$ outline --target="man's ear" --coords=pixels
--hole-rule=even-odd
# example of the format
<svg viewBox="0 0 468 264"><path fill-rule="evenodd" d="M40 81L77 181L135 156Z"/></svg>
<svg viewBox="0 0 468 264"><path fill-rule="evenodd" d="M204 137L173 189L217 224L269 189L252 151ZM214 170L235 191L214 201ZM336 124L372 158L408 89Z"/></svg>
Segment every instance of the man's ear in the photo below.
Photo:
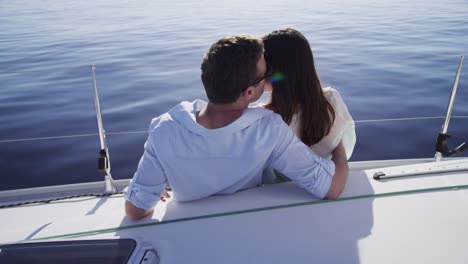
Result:
<svg viewBox="0 0 468 264"><path fill-rule="evenodd" d="M241 97L246 101L248 101L252 100L253 94L254 96L254 90L253 92L254 87L253 86L249 86L248 88L241 93Z"/></svg>

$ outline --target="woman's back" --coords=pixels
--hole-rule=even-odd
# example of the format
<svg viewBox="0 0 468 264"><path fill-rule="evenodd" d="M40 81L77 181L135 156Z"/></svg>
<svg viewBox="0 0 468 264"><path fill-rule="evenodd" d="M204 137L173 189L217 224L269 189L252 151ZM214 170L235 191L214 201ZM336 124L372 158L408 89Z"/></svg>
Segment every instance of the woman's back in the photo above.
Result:
<svg viewBox="0 0 468 264"><path fill-rule="evenodd" d="M330 158L332 152L342 140L345 149L347 158L351 157L356 142L355 127L353 119L350 114L338 91L330 87L323 88L324 95L327 100L332 106L335 112L335 118L329 133L317 143L310 145L311 149L317 154L322 157ZM300 132L300 112L296 112L293 117L289 126L299 138L301 137Z"/></svg>
<svg viewBox="0 0 468 264"><path fill-rule="evenodd" d="M283 119L294 131L299 138L307 145L311 146L312 150L322 157L330 157L333 150L342 142L345 147L348 160L352 153L356 139L354 129L354 122L338 91L329 87L323 89L315 67L312 50L307 40L299 31L288 28L280 30L276 30L263 37L265 52L265 59L274 72L270 82L265 87L272 90L270 102L265 106L281 115Z"/></svg>

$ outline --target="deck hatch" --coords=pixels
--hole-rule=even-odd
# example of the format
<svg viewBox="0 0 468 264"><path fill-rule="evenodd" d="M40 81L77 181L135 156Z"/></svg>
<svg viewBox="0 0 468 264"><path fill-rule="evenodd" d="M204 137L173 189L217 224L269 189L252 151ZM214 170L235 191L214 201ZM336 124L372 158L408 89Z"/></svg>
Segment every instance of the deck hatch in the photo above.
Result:
<svg viewBox="0 0 468 264"><path fill-rule="evenodd" d="M106 264L127 263L131 256L137 244L135 240L131 239L108 239L106 240L87 240L65 241L42 242L9 244L0 245L0 263L64 263L68 264L83 263L97 263Z"/></svg>

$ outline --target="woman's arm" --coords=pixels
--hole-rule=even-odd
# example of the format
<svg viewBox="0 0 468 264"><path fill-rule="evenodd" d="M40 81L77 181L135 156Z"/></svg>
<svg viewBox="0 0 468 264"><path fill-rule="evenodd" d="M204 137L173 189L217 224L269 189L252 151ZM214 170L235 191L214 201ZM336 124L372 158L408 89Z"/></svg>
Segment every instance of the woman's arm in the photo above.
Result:
<svg viewBox="0 0 468 264"><path fill-rule="evenodd" d="M342 142L348 161L351 156L356 142L355 125L354 121L349 111L349 110L338 91L332 88L324 88L324 94L327 100L332 106L335 111L335 121L331 129L330 133L319 142L319 153L327 153L323 156L330 157L333 151L340 142ZM315 150L313 145L312 147L314 151Z"/></svg>

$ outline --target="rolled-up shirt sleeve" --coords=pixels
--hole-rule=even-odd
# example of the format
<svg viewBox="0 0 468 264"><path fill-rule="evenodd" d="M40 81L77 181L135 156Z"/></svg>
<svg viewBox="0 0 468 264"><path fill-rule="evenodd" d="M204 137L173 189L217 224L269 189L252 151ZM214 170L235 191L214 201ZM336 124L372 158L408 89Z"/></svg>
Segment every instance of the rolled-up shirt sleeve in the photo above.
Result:
<svg viewBox="0 0 468 264"><path fill-rule="evenodd" d="M323 199L331 186L332 178L335 172L335 166L332 161L318 156L307 146L300 140L294 133L281 119L277 126L277 143L270 158L269 162L272 167L282 173L303 188L318 198Z"/></svg>
<svg viewBox="0 0 468 264"><path fill-rule="evenodd" d="M156 205L164 191L166 186L167 180L165 176L164 171L158 159L154 148L151 141L151 133L145 144L145 151L140 161L136 172L128 187L123 192L126 200L130 201L134 205L139 208L147 210L153 209Z"/></svg>

